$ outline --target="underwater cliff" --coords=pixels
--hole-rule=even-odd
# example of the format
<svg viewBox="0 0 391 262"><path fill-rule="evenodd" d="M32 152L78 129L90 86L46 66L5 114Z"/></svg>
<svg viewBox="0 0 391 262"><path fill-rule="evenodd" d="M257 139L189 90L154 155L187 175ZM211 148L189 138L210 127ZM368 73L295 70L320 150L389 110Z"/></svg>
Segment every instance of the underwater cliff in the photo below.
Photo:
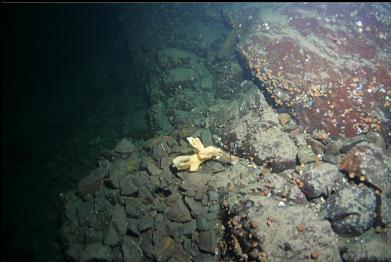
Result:
<svg viewBox="0 0 391 262"><path fill-rule="evenodd" d="M221 3L117 3L115 4L7 5L2 10L2 128L2 240L10 239L2 249L2 261L330 261L391 261L391 149L390 144L391 62L391 5L387 3Z"/></svg>

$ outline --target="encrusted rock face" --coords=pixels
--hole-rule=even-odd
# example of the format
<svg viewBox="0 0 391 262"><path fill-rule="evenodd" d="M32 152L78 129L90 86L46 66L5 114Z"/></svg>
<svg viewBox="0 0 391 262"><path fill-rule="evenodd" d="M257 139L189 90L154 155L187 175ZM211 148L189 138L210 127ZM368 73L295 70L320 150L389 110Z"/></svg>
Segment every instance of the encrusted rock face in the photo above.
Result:
<svg viewBox="0 0 391 262"><path fill-rule="evenodd" d="M212 124L211 131L221 136L223 142L233 154L244 157L249 159L258 165L266 165L277 172L295 167L296 162L297 148L294 143L289 137L287 133L283 132L277 116L268 104L260 91L252 83L246 83L244 88L248 88L248 90L241 99L232 104L232 108L228 110L226 108L210 115Z"/></svg>
<svg viewBox="0 0 391 262"><path fill-rule="evenodd" d="M391 24L389 13L389 4L355 3L299 4L283 4L276 12L261 11L258 21L239 47L239 52L253 75L265 87L278 105L284 105L296 110L299 121L310 131L323 128L333 136L343 134L349 137L370 130L379 130L388 137L389 127L386 123L390 113L391 81L391 50L389 29Z"/></svg>

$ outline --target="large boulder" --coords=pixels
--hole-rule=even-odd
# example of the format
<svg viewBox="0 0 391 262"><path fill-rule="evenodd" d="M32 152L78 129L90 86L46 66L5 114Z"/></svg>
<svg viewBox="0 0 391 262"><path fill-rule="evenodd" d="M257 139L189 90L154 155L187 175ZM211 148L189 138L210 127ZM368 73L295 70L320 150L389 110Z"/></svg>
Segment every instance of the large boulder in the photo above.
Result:
<svg viewBox="0 0 391 262"><path fill-rule="evenodd" d="M352 236L359 235L372 226L374 222L376 203L376 197L373 191L366 187L356 187L347 187L339 191L335 194L328 198L325 205L326 217L331 221L334 231L341 234Z"/></svg>
<svg viewBox="0 0 391 262"><path fill-rule="evenodd" d="M296 162L297 148L294 143L289 137L288 134L283 132L276 113L275 114L263 95L255 85L250 82L246 82L243 88L248 90L241 99L225 106L222 106L220 110L210 113L209 118L211 126L211 131L220 136L223 144L234 154L248 159L259 165L265 165L272 168L276 172L294 168Z"/></svg>

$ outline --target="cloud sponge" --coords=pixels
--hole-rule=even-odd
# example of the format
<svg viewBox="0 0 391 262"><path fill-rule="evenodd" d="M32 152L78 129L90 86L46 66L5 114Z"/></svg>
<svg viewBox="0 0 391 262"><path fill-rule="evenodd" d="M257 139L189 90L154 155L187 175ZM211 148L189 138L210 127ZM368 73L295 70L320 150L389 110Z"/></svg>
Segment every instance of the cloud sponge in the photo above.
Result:
<svg viewBox="0 0 391 262"><path fill-rule="evenodd" d="M229 155L222 150L213 146L209 146L205 148L200 139L198 138L188 137L187 139L190 144L196 149L197 153L189 156L179 156L173 159L173 165L179 170L185 170L189 169L192 172L197 171L200 165L205 161L209 159L218 159L223 158L225 162L234 163L238 161L237 157Z"/></svg>

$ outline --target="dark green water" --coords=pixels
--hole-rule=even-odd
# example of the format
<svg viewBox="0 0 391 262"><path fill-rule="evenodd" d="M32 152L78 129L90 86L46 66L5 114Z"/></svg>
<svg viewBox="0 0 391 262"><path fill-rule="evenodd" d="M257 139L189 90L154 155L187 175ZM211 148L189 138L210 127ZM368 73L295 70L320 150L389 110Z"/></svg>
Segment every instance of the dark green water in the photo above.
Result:
<svg viewBox="0 0 391 262"><path fill-rule="evenodd" d="M94 5L76 4L7 4L2 6L2 68L1 135L2 151L1 164L2 194L2 239L6 244L2 253L2 261L32 260L41 261L55 257L59 251L56 242L58 219L59 195L74 186L78 179L95 166L95 160L101 149L112 147L123 135L123 124L128 116L135 108L144 108L145 104L138 90L139 86L124 74L124 68L129 68L126 46L117 43L119 33L122 29L118 17L118 7L111 4Z"/></svg>

